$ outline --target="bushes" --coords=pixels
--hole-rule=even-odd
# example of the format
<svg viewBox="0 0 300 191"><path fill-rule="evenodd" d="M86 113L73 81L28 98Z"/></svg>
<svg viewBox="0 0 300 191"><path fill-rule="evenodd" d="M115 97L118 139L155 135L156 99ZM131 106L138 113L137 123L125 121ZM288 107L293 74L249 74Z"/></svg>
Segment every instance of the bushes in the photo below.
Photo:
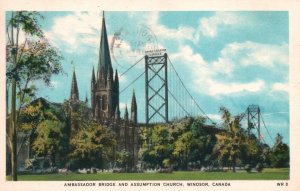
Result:
<svg viewBox="0 0 300 191"><path fill-rule="evenodd" d="M258 172L262 172L263 168L263 165L260 163L259 162L256 166L257 173Z"/></svg>
<svg viewBox="0 0 300 191"><path fill-rule="evenodd" d="M262 172L263 168L263 165L260 163L258 163L255 168L257 172ZM250 164L246 164L248 165L245 165L244 170L245 168L246 172L250 173L252 169L251 165Z"/></svg>
<svg viewBox="0 0 300 191"><path fill-rule="evenodd" d="M244 170L245 168L246 172L249 172L247 173L251 172L252 168L250 164L246 164L248 165L245 165Z"/></svg>

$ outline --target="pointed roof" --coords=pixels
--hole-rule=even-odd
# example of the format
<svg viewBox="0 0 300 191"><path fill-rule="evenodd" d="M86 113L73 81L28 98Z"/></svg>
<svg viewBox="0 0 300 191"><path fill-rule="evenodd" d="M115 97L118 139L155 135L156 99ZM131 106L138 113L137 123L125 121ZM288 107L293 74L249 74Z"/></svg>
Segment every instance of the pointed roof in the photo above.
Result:
<svg viewBox="0 0 300 191"><path fill-rule="evenodd" d="M133 89L132 101L131 104L131 111L136 111L137 107L136 99L135 92Z"/></svg>
<svg viewBox="0 0 300 191"><path fill-rule="evenodd" d="M105 80L104 73L103 75L103 71L104 70L100 69L98 77L98 80L103 81Z"/></svg>
<svg viewBox="0 0 300 191"><path fill-rule="evenodd" d="M118 71L116 69L115 73L115 77L114 82L118 84L119 82Z"/></svg>
<svg viewBox="0 0 300 191"><path fill-rule="evenodd" d="M110 55L109 46L108 41L106 28L105 21L104 13L103 11L102 25L100 43L99 55L98 68L98 78L99 80L101 69L104 76L104 80L105 79L107 78L107 74L108 72L112 72L112 67Z"/></svg>
<svg viewBox="0 0 300 191"><path fill-rule="evenodd" d="M72 81L71 88L71 92L70 99L75 100L79 100L79 94L78 89L76 76L75 69L74 67L73 72Z"/></svg>
<svg viewBox="0 0 300 191"><path fill-rule="evenodd" d="M135 92L133 89L133 92L131 106L131 121L135 123L137 123L137 106Z"/></svg>
<svg viewBox="0 0 300 191"><path fill-rule="evenodd" d="M88 103L88 100L87 91L86 94L85 102Z"/></svg>
<svg viewBox="0 0 300 191"><path fill-rule="evenodd" d="M128 120L128 113L127 104L125 108L124 118L127 122Z"/></svg>
<svg viewBox="0 0 300 191"><path fill-rule="evenodd" d="M115 119L120 119L120 112L118 104L116 107L115 114Z"/></svg>
<svg viewBox="0 0 300 191"><path fill-rule="evenodd" d="M92 77L91 81L94 82L95 82L95 75L94 68L93 66L92 73Z"/></svg>

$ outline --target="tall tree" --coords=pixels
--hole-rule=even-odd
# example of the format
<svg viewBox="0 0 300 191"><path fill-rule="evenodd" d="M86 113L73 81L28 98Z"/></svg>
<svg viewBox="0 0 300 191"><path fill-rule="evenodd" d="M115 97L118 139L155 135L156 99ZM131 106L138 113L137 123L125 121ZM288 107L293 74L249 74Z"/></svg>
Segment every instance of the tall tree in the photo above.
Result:
<svg viewBox="0 0 300 191"><path fill-rule="evenodd" d="M271 162L273 167L278 167L276 168L283 167L288 167L289 165L289 146L283 142L283 138L282 135L278 134L277 133L276 140L276 141L273 147L272 146L271 155Z"/></svg>
<svg viewBox="0 0 300 191"><path fill-rule="evenodd" d="M220 111L222 114L223 123L225 131L220 133L216 135L217 137L217 143L214 149L214 152L218 155L218 159L220 163L229 165L232 167L232 171L235 172L237 162L241 160L242 152L245 148L245 139L246 141L245 133L242 131L240 123L240 118L239 116L235 116L232 118L230 113L228 109L224 107L220 107Z"/></svg>
<svg viewBox="0 0 300 191"><path fill-rule="evenodd" d="M37 135L33 143L32 148L37 154L42 156L45 157L49 156L50 157L52 164L54 161L54 155L57 151L59 145L61 134L61 133L60 129L61 125L60 121L56 120L44 120L38 125L37 130Z"/></svg>
<svg viewBox="0 0 300 191"><path fill-rule="evenodd" d="M23 122L19 124L19 131L24 133L28 135L27 139L26 141L30 143L35 154L44 157L49 157L53 165L54 161L54 156L58 149L59 144L61 140L61 131L63 123L59 119L57 116L60 114L54 112L51 107L41 99L40 99L28 105L22 109L22 112L18 119ZM22 147L20 144L19 148L18 153Z"/></svg>
<svg viewBox="0 0 300 191"><path fill-rule="evenodd" d="M34 86L30 87L30 81L42 79L49 86L51 75L60 73L62 70L60 62L61 58L56 49L51 46L45 38L38 22L38 18L42 18L39 13L35 12L17 11L19 12L11 12L11 14L8 18L6 27L7 41L6 47L7 53L7 59L6 57L7 65L7 88L11 86L11 92L6 92L11 94L10 115L9 144L10 149L12 170L11 175L13 181L17 181L17 142L18 116L25 101L27 99L34 95L35 88ZM19 107L18 112L16 112L17 100L17 94L19 98Z"/></svg>
<svg viewBox="0 0 300 191"><path fill-rule="evenodd" d="M105 165L108 161L112 161L113 157L113 149L116 144L116 141L113 135L108 129L97 123L89 120L81 121L78 129L71 138L70 142L71 146L70 157L70 168L84 168L97 167L103 169Z"/></svg>
<svg viewBox="0 0 300 191"><path fill-rule="evenodd" d="M191 153L196 146L197 144L196 140L194 137L194 136L191 131L187 131L189 132L184 133L176 140L174 149L173 154L174 155L180 159L180 166L181 166L186 170L188 166L188 161L189 163Z"/></svg>
<svg viewBox="0 0 300 191"><path fill-rule="evenodd" d="M146 162L149 167L158 167L156 166L162 167L164 166L163 161L171 156L172 150L170 142L170 134L168 130L168 127L163 125L156 125L152 130L152 132L150 136L151 142L148 146L149 147L143 154L143 158L144 162Z"/></svg>

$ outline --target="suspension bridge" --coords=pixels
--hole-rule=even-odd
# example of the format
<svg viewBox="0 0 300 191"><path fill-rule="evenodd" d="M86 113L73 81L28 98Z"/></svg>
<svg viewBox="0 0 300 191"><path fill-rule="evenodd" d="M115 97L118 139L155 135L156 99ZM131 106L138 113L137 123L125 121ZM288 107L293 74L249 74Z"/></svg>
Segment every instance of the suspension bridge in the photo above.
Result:
<svg viewBox="0 0 300 191"><path fill-rule="evenodd" d="M206 123L216 128L220 128L221 124L216 122L209 117L195 99L186 86L183 81L165 50L161 50L158 52L146 52L146 55L142 57L132 64L129 68L125 69L123 73L120 74L120 77L125 76L127 74L139 65L144 64L144 70L140 73L138 73L130 74L136 76L124 88L119 91L121 95L138 81L144 81L145 93L145 124L167 123L171 121L185 117L194 117L201 116L206 118ZM268 128L265 123L259 105L249 105L244 112L240 114L240 121L243 127L247 130L249 134L253 132L260 142L266 143L265 137L262 133L262 128L267 135L271 143L275 143Z"/></svg>

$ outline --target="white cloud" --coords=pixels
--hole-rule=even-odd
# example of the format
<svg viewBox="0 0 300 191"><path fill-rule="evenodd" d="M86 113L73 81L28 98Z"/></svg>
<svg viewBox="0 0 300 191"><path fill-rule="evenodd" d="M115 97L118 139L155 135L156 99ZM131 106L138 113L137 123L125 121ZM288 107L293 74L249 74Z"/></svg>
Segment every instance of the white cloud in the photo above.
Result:
<svg viewBox="0 0 300 191"><path fill-rule="evenodd" d="M109 42L113 42L111 46L110 53L111 51L111 58L113 62L114 63L118 64L121 68L126 69L130 67L133 64L139 59L143 57L145 53L143 49L142 51L142 48L135 50L133 50L133 49L129 42L124 39L120 40L112 40L112 38L109 38ZM138 65L135 67L141 68L141 64L139 65Z"/></svg>
<svg viewBox="0 0 300 191"><path fill-rule="evenodd" d="M155 31L155 34L160 38L168 39L185 40L190 40L192 41L194 37L193 37L195 30L194 28L185 26L179 26L179 27L175 29L171 29L159 23L159 12L151 12L148 19L148 23L147 23L149 27L153 31Z"/></svg>
<svg viewBox="0 0 300 191"><path fill-rule="evenodd" d="M286 114L290 114L289 113L288 111L281 111L279 112L265 113L264 112L264 116L278 115Z"/></svg>
<svg viewBox="0 0 300 191"><path fill-rule="evenodd" d="M220 114L207 114L208 117L214 121L218 121L217 122L221 121L222 117Z"/></svg>
<svg viewBox="0 0 300 191"><path fill-rule="evenodd" d="M122 110L124 110L126 106L126 104L128 108L128 104L126 103L120 102L119 105L120 110L124 111Z"/></svg>
<svg viewBox="0 0 300 191"><path fill-rule="evenodd" d="M46 37L52 41L55 45L59 46L64 45L67 47L66 51L72 52L77 51L82 51L82 45L85 45L95 47L99 44L99 33L101 25L101 14L97 12L74 12L68 15L56 18L54 22L50 31L45 32ZM217 13L213 16L208 18L203 18L199 20L199 27L195 28L188 26L183 26L181 25L176 28L169 28L159 22L159 12L150 12L145 20L145 25L148 26L157 38L158 39L163 40L176 39L177 42L184 40L190 41L194 43L198 43L201 35L208 37L216 36L219 27L223 25L230 25L235 24L238 20L236 16L232 13L223 12ZM137 13L128 12L128 15L130 18Z"/></svg>
<svg viewBox="0 0 300 191"><path fill-rule="evenodd" d="M260 80L254 81L256 82L242 83L231 83L225 84L227 83L221 83L210 80L208 83L210 87L209 90L209 94L214 96L215 95L224 95L236 93L245 91L250 92L257 92L262 90L265 84L264 81Z"/></svg>
<svg viewBox="0 0 300 191"><path fill-rule="evenodd" d="M239 18L235 15L233 13L225 12L217 12L214 16L207 18L203 18L199 20L200 25L198 29L201 33L203 36L212 38L217 36L218 32L220 26L229 25L233 25L238 23L239 22Z"/></svg>
<svg viewBox="0 0 300 191"><path fill-rule="evenodd" d="M49 39L55 44L58 45L64 44L70 49L65 50L71 52L74 51L81 51L80 44L90 44L92 45L99 44L99 37L97 31L99 31L99 27L101 26L101 18L99 12L73 12L72 14L65 16L61 17L57 17L54 22L50 31L45 32L45 36Z"/></svg>
<svg viewBox="0 0 300 191"><path fill-rule="evenodd" d="M274 83L272 87L272 90L275 91L280 91L289 92L289 84L287 83Z"/></svg>
<svg viewBox="0 0 300 191"><path fill-rule="evenodd" d="M288 47L287 43L279 45L267 44L258 43L250 41L239 43L236 42L226 45L221 52L221 60L227 59L232 63L236 65L250 66L251 65L257 65L265 67L272 67L278 64L288 64Z"/></svg>
<svg viewBox="0 0 300 191"><path fill-rule="evenodd" d="M254 81L245 83L233 82L219 82L214 79L215 76L224 75L230 75L234 74L234 66L231 62L230 58L226 58L225 55L221 54L221 58L219 58L211 63L206 62L203 58L201 54L194 52L191 47L187 46L181 47L177 53L171 55L171 59L186 65L187 73L190 73L192 77L192 81L195 85L191 87L197 87L196 91L201 91L213 96L232 94L245 91L250 92L257 92L262 90L265 86L265 82L261 80Z"/></svg>
<svg viewBox="0 0 300 191"><path fill-rule="evenodd" d="M232 72L233 72L234 66L231 61L231 60L227 58L221 57L222 58L218 58L218 60L213 62L212 64L213 70L219 73L224 74L230 76L231 76Z"/></svg>
<svg viewBox="0 0 300 191"><path fill-rule="evenodd" d="M147 24L155 33L159 39L176 39L178 43L183 40L187 40L194 43L198 43L201 37L210 37L208 38L216 37L221 26L229 25L233 25L239 23L240 23L241 19L233 13L225 12L218 12L213 16L199 19L199 27L183 26L181 25L173 29L166 26L160 23L159 22L159 12L151 12L149 16Z"/></svg>

